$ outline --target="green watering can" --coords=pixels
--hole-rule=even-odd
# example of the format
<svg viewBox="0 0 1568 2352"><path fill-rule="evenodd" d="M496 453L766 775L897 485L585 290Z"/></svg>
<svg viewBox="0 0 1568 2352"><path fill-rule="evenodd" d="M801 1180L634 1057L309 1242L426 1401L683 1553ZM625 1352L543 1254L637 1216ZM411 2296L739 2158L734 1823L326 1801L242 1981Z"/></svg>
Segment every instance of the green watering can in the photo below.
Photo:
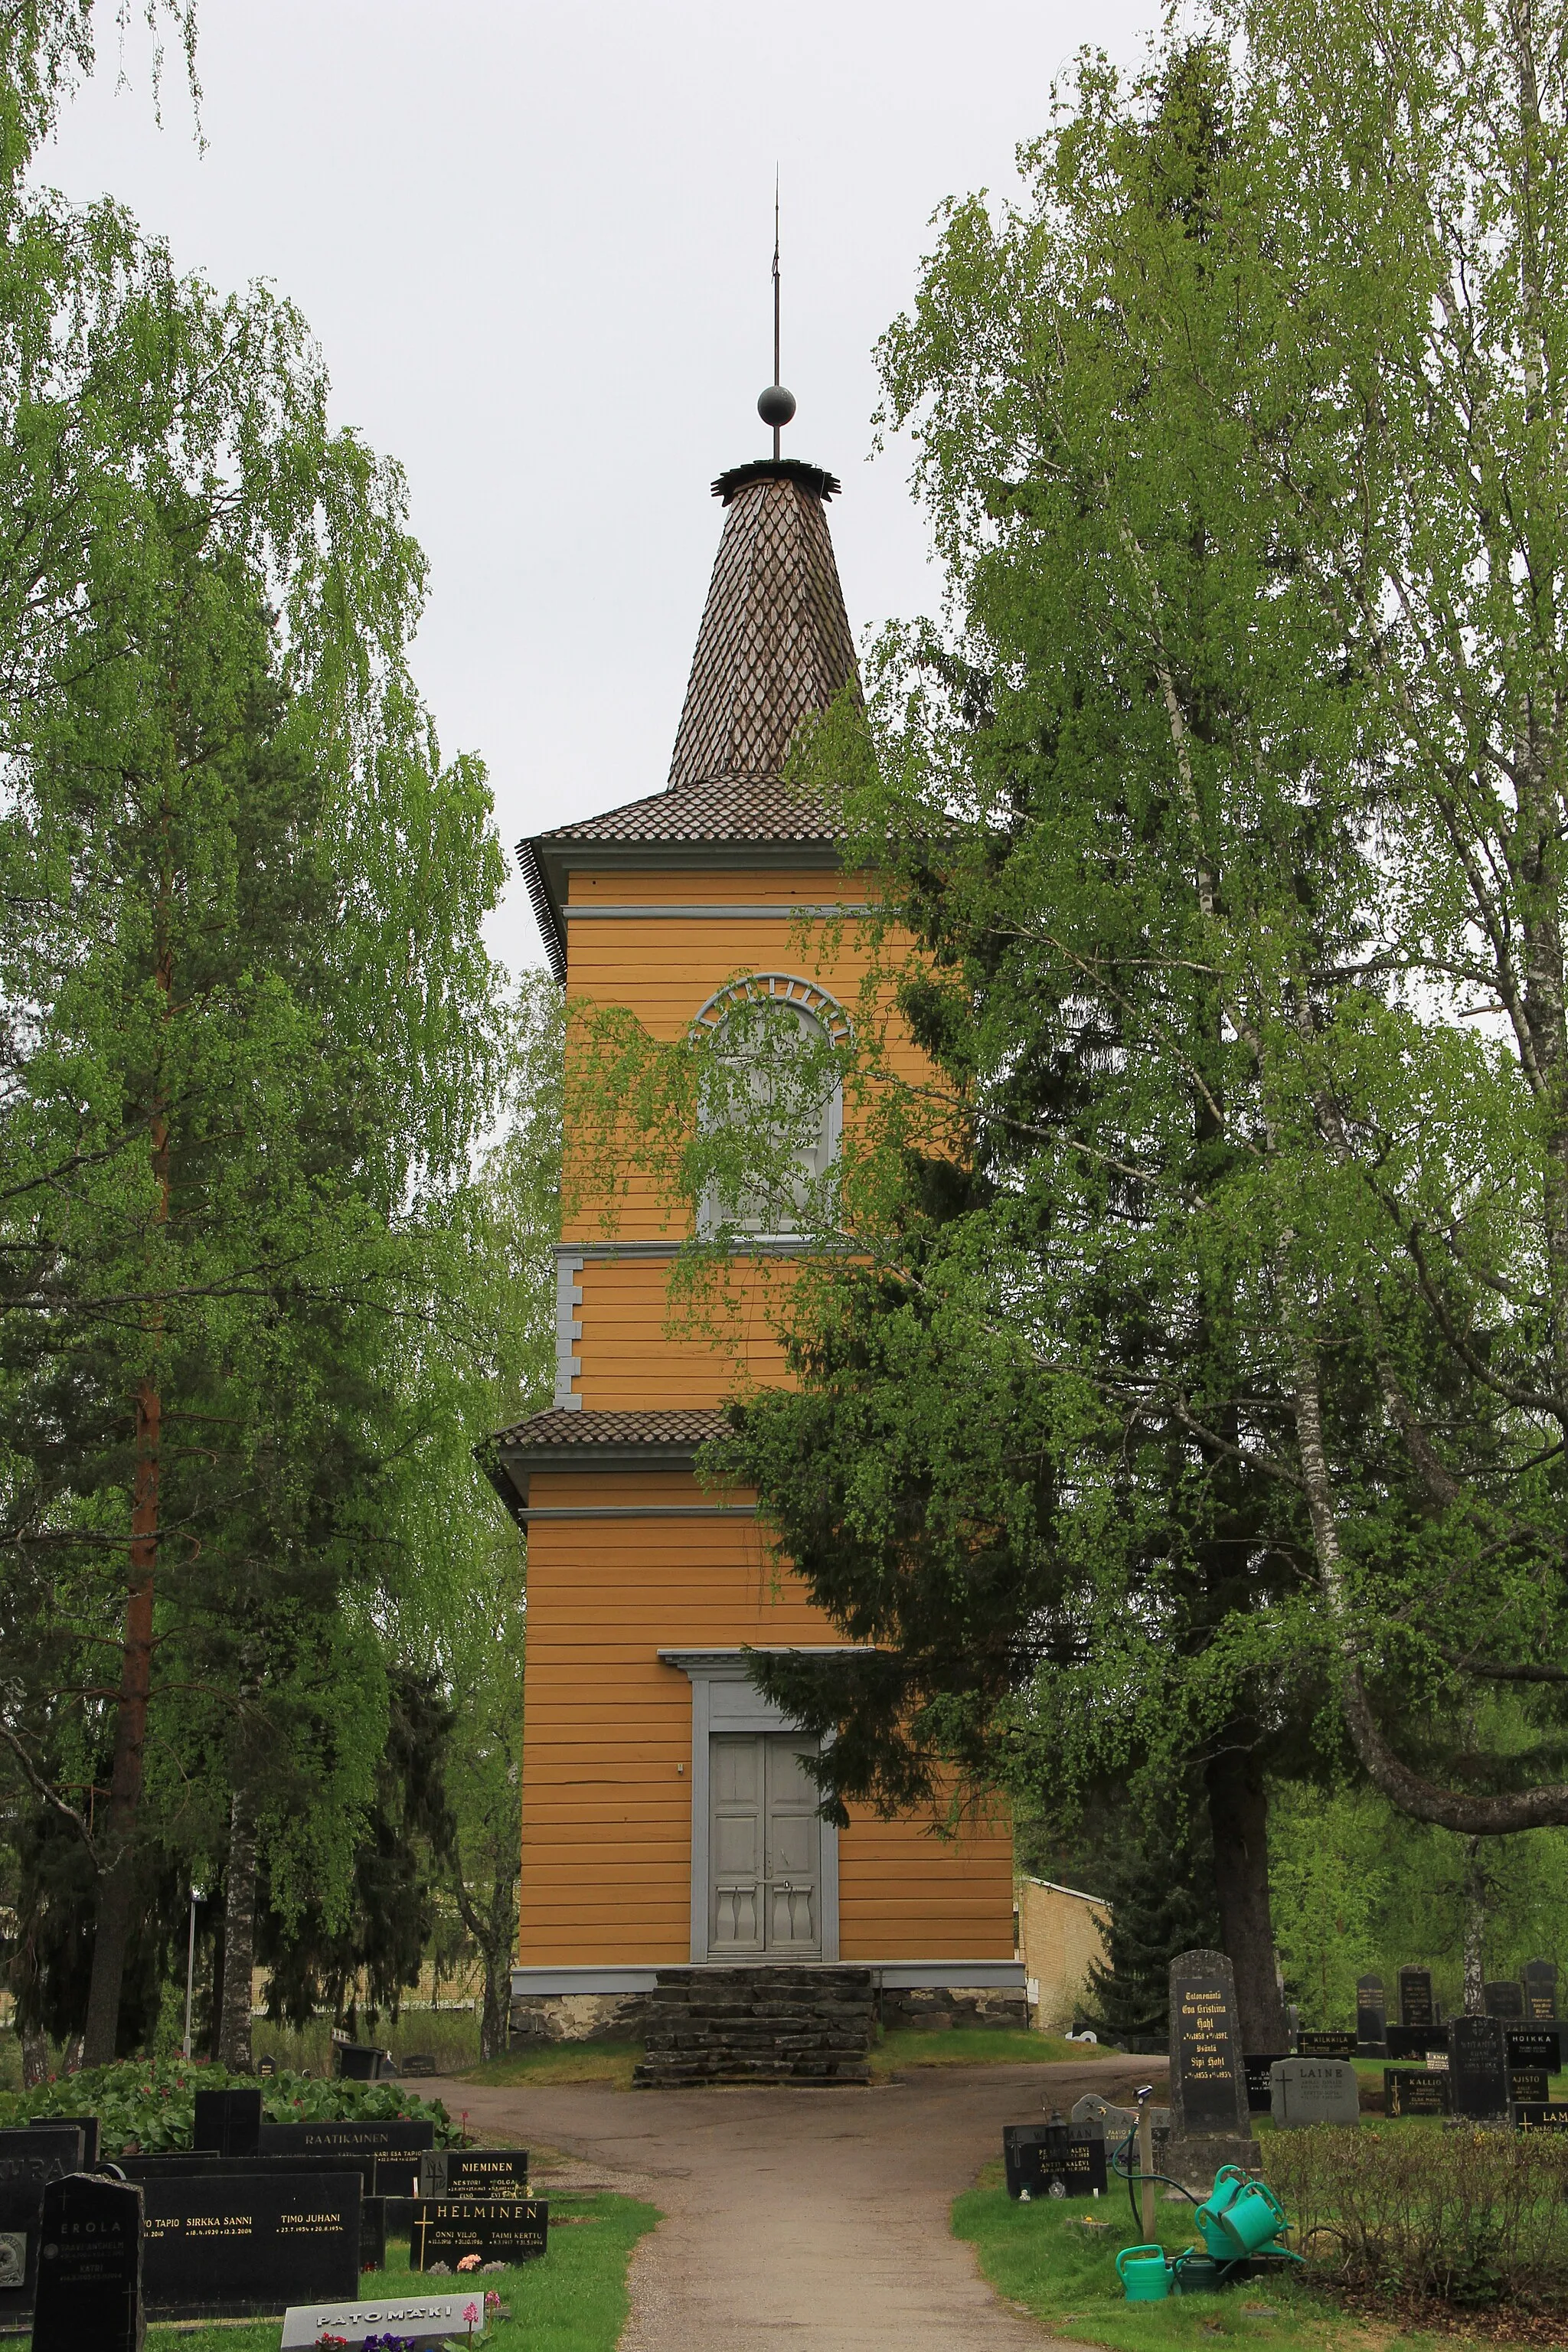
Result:
<svg viewBox="0 0 1568 2352"><path fill-rule="evenodd" d="M1218 2262L1245 2260L1265 2249L1276 2253L1289 2251L1270 2243L1289 2228L1288 2218L1275 2196L1260 2179L1247 2178L1235 2165L1220 2168L1207 2201L1198 2209L1196 2217L1209 2256Z"/></svg>
<svg viewBox="0 0 1568 2352"><path fill-rule="evenodd" d="M1116 2269L1129 2302L1166 2299L1170 2293L1170 2272L1163 2247L1146 2244L1124 2248L1116 2256Z"/></svg>

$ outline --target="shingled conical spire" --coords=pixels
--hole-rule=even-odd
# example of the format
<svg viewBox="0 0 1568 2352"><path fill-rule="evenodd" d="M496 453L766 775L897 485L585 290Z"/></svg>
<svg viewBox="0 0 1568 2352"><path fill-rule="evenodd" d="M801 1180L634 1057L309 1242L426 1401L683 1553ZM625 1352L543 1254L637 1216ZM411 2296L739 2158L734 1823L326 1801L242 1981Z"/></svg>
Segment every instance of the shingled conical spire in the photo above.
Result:
<svg viewBox="0 0 1568 2352"><path fill-rule="evenodd" d="M795 461L773 459L737 468L713 485L728 509L670 766L669 785L673 791L730 780L753 782L782 777L793 737L803 719L824 710L856 672L855 656L825 509L838 485L830 475Z"/></svg>

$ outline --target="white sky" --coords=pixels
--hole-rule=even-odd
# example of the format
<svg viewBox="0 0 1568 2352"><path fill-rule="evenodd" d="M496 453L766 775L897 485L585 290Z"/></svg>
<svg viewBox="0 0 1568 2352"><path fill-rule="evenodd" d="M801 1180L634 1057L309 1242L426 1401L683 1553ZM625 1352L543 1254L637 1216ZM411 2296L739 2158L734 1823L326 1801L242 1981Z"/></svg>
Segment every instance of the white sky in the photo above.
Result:
<svg viewBox="0 0 1568 2352"><path fill-rule="evenodd" d="M783 174L785 379L801 402L784 449L837 472L846 492L829 511L855 633L938 601L900 453L868 466L876 337L910 299L931 212L946 194L1012 187L1014 147L1046 125L1051 79L1086 41L1133 58L1156 12L1149 0L840 0L763 8L679 0L201 0L199 58L206 152L196 150L178 58L167 61L163 130L154 122L141 39L125 53L132 87L118 89L112 8L100 9L100 74L69 110L41 173L77 199L110 192L221 289L267 277L299 304L325 349L336 415L404 462L433 584L416 662L447 753L471 749L487 760L512 872L492 943L514 965L539 960L538 937L510 853L519 836L663 785L720 523L710 478L769 447L753 403L770 376L773 164Z"/></svg>

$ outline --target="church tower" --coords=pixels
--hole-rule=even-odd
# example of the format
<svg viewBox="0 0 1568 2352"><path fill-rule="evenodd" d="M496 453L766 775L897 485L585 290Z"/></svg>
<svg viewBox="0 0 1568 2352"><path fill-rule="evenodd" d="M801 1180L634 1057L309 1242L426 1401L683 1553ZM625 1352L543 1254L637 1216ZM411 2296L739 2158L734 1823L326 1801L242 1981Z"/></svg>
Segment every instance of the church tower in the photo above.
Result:
<svg viewBox="0 0 1568 2352"><path fill-rule="evenodd" d="M633 1189L611 1239L588 1217L558 1245L558 1370L554 1407L498 1434L492 1475L529 1535L520 1938L513 1984L513 2031L567 2037L638 2029L651 2002L698 1999L718 1966L804 1972L858 1962L889 2019L930 2003L1025 2021L1024 1976L1014 1948L1010 1836L1000 1821L944 1841L928 1817L885 1821L854 1811L845 1832L819 1821L804 1735L751 1685L744 1650L833 1646L842 1639L791 1574L777 1575L748 1495L713 1496L692 1469L735 1378L731 1349L669 1331L666 1288L679 1238L661 1202ZM665 789L521 844L521 862L553 971L574 1001L629 1007L657 1037L679 1041L738 992L785 1002L836 1036L866 970L855 918L867 912L867 877L844 871L833 822L783 779L793 735L854 678L855 662L827 520L834 477L776 455L720 477L724 525ZM748 1373L783 1380L784 1368L760 1305L741 1322ZM802 1248L788 1234L755 1234L736 1253L755 1266Z"/></svg>

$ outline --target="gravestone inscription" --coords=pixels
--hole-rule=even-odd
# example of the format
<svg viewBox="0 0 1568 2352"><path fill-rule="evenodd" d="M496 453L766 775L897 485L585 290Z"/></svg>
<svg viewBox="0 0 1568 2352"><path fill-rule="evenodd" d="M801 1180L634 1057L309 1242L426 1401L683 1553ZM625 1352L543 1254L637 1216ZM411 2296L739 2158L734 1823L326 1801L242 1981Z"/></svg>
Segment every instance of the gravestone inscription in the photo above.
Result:
<svg viewBox="0 0 1568 2352"><path fill-rule="evenodd" d="M1523 1986L1512 1979L1489 1981L1484 1985L1485 2013L1510 2022L1521 2022L1525 2018L1526 2012Z"/></svg>
<svg viewBox="0 0 1568 2352"><path fill-rule="evenodd" d="M529 2152L524 2149L448 2149L432 2150L419 2158L416 2194L426 2199L477 2198L497 2195L513 2199L526 2198L529 2179Z"/></svg>
<svg viewBox="0 0 1568 2352"><path fill-rule="evenodd" d="M239 2088L196 2091L195 2100L193 2147L197 2149L210 2149L224 2157L248 2157L259 2154L263 2095L259 2089Z"/></svg>
<svg viewBox="0 0 1568 2352"><path fill-rule="evenodd" d="M1435 2025L1436 2021L1430 1970L1423 1967L1408 1966L1400 1969L1397 1977L1400 2025L1406 2028L1426 2028Z"/></svg>
<svg viewBox="0 0 1568 2352"><path fill-rule="evenodd" d="M206 2178L189 2175L163 2176L144 2182L143 2288L149 2318L230 2317L280 2314L297 2294L341 2299L353 2295L359 2274L360 2180L352 2170L336 2174L273 2172Z"/></svg>
<svg viewBox="0 0 1568 2352"><path fill-rule="evenodd" d="M433 2053L409 2053L400 2063L400 2072L404 2077L414 2078L434 2077L438 2073Z"/></svg>
<svg viewBox="0 0 1568 2352"><path fill-rule="evenodd" d="M416 2200L410 2245L410 2269L426 2272L438 2263L455 2270L470 2256L478 2256L477 2268L489 2262L514 2263L544 2255L547 2249L548 2204L539 2200L516 2200L496 2198L482 2200Z"/></svg>
<svg viewBox="0 0 1568 2352"><path fill-rule="evenodd" d="M420 2193L422 2174L421 2168L432 2158L415 2154L390 2155L379 2152L374 2156L370 2191L377 2196L407 2199Z"/></svg>
<svg viewBox="0 0 1568 2352"><path fill-rule="evenodd" d="M1358 2053L1366 2056L1381 2056L1386 2048L1387 2011L1384 1980L1380 1975L1369 1974L1357 1979L1356 2039Z"/></svg>
<svg viewBox="0 0 1568 2352"><path fill-rule="evenodd" d="M1173 2143L1193 2140L1236 2140L1252 2146L1233 1965L1226 1954L1200 1948L1177 1956L1170 1964L1171 2071L1170 2101Z"/></svg>
<svg viewBox="0 0 1568 2352"><path fill-rule="evenodd" d="M1546 2132L1568 2134L1568 2100L1546 2103L1521 2103L1514 2107L1513 2113L1516 2128L1522 2132Z"/></svg>
<svg viewBox="0 0 1568 2352"><path fill-rule="evenodd" d="M1297 2054L1304 2057L1346 2060L1352 2059L1357 2053L1356 2034L1352 2032L1321 2030L1302 2030L1298 2036Z"/></svg>
<svg viewBox="0 0 1568 2352"><path fill-rule="evenodd" d="M37 2352L142 2352L145 2334L142 2295L142 2190L133 2185L80 2173L50 2183L44 2193L32 2344Z"/></svg>
<svg viewBox="0 0 1568 2352"><path fill-rule="evenodd" d="M1510 2097L1513 2103L1546 2103L1549 2095L1549 2076L1546 2069L1510 2067L1509 2072Z"/></svg>
<svg viewBox="0 0 1568 2352"><path fill-rule="evenodd" d="M1526 1963L1521 1973L1525 1995L1526 2017L1531 2022L1551 2022L1556 2020L1558 1972L1555 1963L1542 1958Z"/></svg>
<svg viewBox="0 0 1568 2352"><path fill-rule="evenodd" d="M1390 2118L1405 2118L1420 2116L1447 2116L1451 2110L1449 2074L1419 2069L1384 2068L1384 2113Z"/></svg>
<svg viewBox="0 0 1568 2352"><path fill-rule="evenodd" d="M419 2155L434 2147L434 2124L428 2120L366 2118L351 2121L327 2120L282 2124L262 2123L259 2154L342 2154L363 2158L367 2166L376 2155Z"/></svg>
<svg viewBox="0 0 1568 2352"><path fill-rule="evenodd" d="M1449 2075L1455 2116L1481 2121L1502 2120L1509 2115L1509 2089L1507 2048L1504 2022L1495 2017L1467 2014L1454 2019L1449 2026L1450 2048Z"/></svg>
<svg viewBox="0 0 1568 2352"><path fill-rule="evenodd" d="M1271 2069L1289 2053L1245 2055L1243 2061L1249 2113L1271 2113Z"/></svg>
<svg viewBox="0 0 1568 2352"><path fill-rule="evenodd" d="M1048 2124L1004 2126L1005 2178L1009 2196L1013 2199L1083 2196L1104 2193L1108 2185L1106 2134L1096 2124Z"/></svg>
<svg viewBox="0 0 1568 2352"><path fill-rule="evenodd" d="M284 2315L280 2352L305 2352L323 2343L363 2348L368 2337L416 2347L418 2352L431 2352L449 2342L481 2341L485 2326L483 2294L476 2287L453 2294L423 2294L384 2300L329 2304L321 2301L289 2308Z"/></svg>
<svg viewBox="0 0 1568 2352"><path fill-rule="evenodd" d="M52 2129L77 2129L82 2134L82 2151L81 2168L88 2171L95 2170L100 2161L100 2119L96 2116L72 2116L29 2119L29 2127L37 2130Z"/></svg>
<svg viewBox="0 0 1568 2352"><path fill-rule="evenodd" d="M1354 2066L1339 2058L1295 2058L1278 2062L1271 2070L1272 2117L1278 2128L1291 2129L1326 2124L1342 2126L1360 2124L1359 2087Z"/></svg>

